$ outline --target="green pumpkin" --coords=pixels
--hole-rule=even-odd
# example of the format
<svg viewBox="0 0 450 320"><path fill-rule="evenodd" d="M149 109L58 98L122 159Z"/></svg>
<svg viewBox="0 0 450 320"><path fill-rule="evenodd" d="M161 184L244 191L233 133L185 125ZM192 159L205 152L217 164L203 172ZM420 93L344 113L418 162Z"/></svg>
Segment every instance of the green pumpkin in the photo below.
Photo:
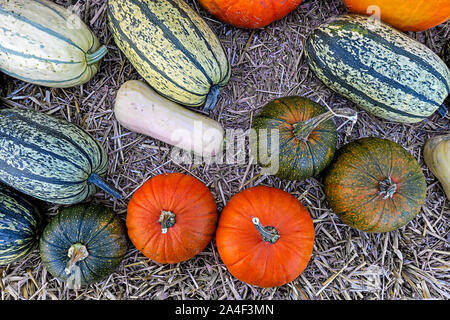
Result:
<svg viewBox="0 0 450 320"><path fill-rule="evenodd" d="M39 242L39 236L41 229L41 219L36 208L30 202L25 199L18 193L0 184L0 265L5 265L22 259L29 255L37 246Z"/></svg>
<svg viewBox="0 0 450 320"><path fill-rule="evenodd" d="M66 208L53 219L44 230L40 242L40 250L42 261L49 272L56 278L75 288L97 282L109 276L120 264L127 250L127 241L125 229L117 214L110 209L102 206L89 204L82 204Z"/></svg>
<svg viewBox="0 0 450 320"><path fill-rule="evenodd" d="M403 227L417 215L426 199L427 184L420 166L415 158L399 144L389 140L375 137L368 137L359 139L345 145L338 150L336 157L324 176L324 189L327 201L330 207L344 223L354 228L367 232L375 233L392 231Z"/></svg>
<svg viewBox="0 0 450 320"><path fill-rule="evenodd" d="M330 119L332 116L331 112L327 112L327 108L306 98L297 96L291 96L274 100L265 105L262 110L255 118L252 125L252 133L250 137L250 146L251 154L265 172L286 180L303 180L317 175L330 164L336 151L337 133L334 122ZM273 161L269 161L270 157L278 161L278 165ZM275 137L278 131L279 138ZM268 159L263 155L268 154ZM276 142L279 146L274 145Z"/></svg>

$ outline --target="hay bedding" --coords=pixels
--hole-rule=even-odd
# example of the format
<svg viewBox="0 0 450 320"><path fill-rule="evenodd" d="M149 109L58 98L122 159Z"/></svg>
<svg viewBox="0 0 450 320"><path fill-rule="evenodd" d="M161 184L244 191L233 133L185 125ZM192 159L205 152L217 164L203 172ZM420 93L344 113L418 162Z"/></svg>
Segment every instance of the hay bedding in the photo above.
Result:
<svg viewBox="0 0 450 320"><path fill-rule="evenodd" d="M425 141L438 133L450 133L449 116L442 118L436 113L425 121L412 125L387 122L371 116L328 89L315 77L306 65L302 43L313 28L332 16L346 11L340 0L307 0L289 16L261 30L256 31L233 28L213 19L192 0L187 2L204 16L221 39L232 64L232 79L220 95L217 109L210 116L227 128L249 130L253 116L271 99L293 94L305 96L333 108L349 106L358 110L358 121L354 124L346 119L335 119L339 129L339 146L361 137L371 136L388 138L401 144L420 162L428 184L427 202L417 217L401 230L382 234L368 234L345 226L326 205L321 178L292 182L260 174L259 168L246 162L241 164L203 164L181 165L170 160L170 148L165 144L122 128L115 119L112 110L116 91L124 81L141 78L114 44L106 23L106 0L57 1L64 6L80 4L80 14L104 44L108 45L109 53L103 61L99 72L88 84L68 89L50 89L29 84L4 76L1 101L4 106L35 109L80 125L103 143L109 155L108 180L126 195L123 200L113 200L100 191L92 200L113 208L125 220L127 204L133 192L147 179L158 174L170 172L184 172L197 177L207 185L215 196L220 212L231 196L245 188L262 184L284 189L297 197L309 210L314 220L316 237L313 255L306 270L294 281L279 288L263 289L247 285L231 276L221 261L213 240L203 252L189 261L173 265L161 265L146 258L131 245L119 269L104 281L80 290L70 290L46 272L37 249L25 260L0 268L0 283L1 299L444 299L450 299L449 258L449 204L440 185L424 164L422 150ZM450 22L427 31L409 34L438 53L450 33ZM49 218L60 210L60 206L39 203Z"/></svg>

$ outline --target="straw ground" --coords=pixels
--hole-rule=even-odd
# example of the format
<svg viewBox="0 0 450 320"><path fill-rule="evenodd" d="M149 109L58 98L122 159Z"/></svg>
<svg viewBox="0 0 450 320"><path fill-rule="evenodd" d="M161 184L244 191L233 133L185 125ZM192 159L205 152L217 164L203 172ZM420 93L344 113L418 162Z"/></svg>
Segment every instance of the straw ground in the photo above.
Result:
<svg viewBox="0 0 450 320"><path fill-rule="evenodd" d="M267 185L283 189L295 196L308 208L314 220L316 240L312 257L306 270L295 281L278 288L262 289L240 282L229 273L218 255L214 239L201 254L186 262L173 265L161 265L146 258L131 245L121 266L106 280L81 290L70 290L46 271L36 250L25 260L0 268L0 299L446 299L450 298L449 247L449 204L440 185L424 164L422 149L427 138L450 132L449 117L442 118L437 114L415 125L393 123L373 117L325 87L307 67L302 43L313 28L332 16L346 12L340 0L307 0L296 10L285 18L261 30L237 29L219 22L209 15L193 0L187 2L203 16L221 39L232 65L232 78L220 96L217 109L210 115L225 127L248 130L256 113L271 99L288 95L302 95L333 108L351 107L358 111L358 121L354 124L344 119L335 119L339 132L339 146L361 137L371 136L389 138L401 144L419 161L428 184L427 201L416 218L401 230L382 234L368 234L345 226L327 206L321 177L292 182L261 174L258 166L245 164L239 165L178 165L171 160L169 146L150 138L122 128L115 119L112 109L117 89L127 80L140 78L132 66L114 44L106 22L106 0L58 1L65 6L80 3L80 14L102 42L108 46L109 52L101 65L100 71L88 84L68 89L53 89L32 85L4 76L1 85L2 106L35 109L80 125L102 142L109 156L108 180L126 195L122 201L114 200L99 191L91 200L112 208L125 220L127 204L133 192L149 178L160 173L181 172L193 175L205 183L214 194L220 212L232 195L250 186ZM438 53L450 33L450 22L427 31L409 34ZM49 220L62 206L38 203Z"/></svg>

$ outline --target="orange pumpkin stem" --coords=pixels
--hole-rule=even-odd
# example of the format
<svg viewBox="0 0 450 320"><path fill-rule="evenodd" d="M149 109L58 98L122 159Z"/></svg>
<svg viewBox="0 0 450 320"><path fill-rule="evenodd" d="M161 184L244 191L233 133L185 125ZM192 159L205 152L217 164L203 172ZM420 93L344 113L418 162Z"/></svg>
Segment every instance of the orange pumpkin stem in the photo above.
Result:
<svg viewBox="0 0 450 320"><path fill-rule="evenodd" d="M397 185L392 181L391 177L389 177L379 182L379 194L382 195L384 200L389 199L387 198L392 198L395 193L397 190Z"/></svg>
<svg viewBox="0 0 450 320"><path fill-rule="evenodd" d="M260 234L263 240L272 244L274 244L280 237L279 233L278 232L275 227L269 226L263 227L258 217L254 217L253 216L252 221L254 225Z"/></svg>
<svg viewBox="0 0 450 320"><path fill-rule="evenodd" d="M294 129L294 134L297 139L301 140L306 142L313 131L319 126L323 123L331 119L335 116L347 118L354 121L357 116L356 112L350 109L346 108L340 108L335 111L329 111L318 115L305 121L299 122L293 125Z"/></svg>
<svg viewBox="0 0 450 320"><path fill-rule="evenodd" d="M86 246L80 243L77 243L72 245L69 249L68 253L68 257L70 258L66 265L65 272L68 276L69 275L71 274L73 269L77 262L84 260L85 258L89 256L88 250L87 250Z"/></svg>
<svg viewBox="0 0 450 320"><path fill-rule="evenodd" d="M163 234L167 233L167 229L171 227L175 224L175 214L170 211L168 211L162 210L158 221L161 225L161 233L163 233Z"/></svg>

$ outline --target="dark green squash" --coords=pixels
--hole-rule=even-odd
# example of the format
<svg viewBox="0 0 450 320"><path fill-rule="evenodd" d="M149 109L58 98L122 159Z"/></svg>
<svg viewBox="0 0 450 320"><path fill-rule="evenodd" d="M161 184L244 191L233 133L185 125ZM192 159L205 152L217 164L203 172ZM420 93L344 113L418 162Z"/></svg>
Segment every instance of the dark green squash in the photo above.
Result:
<svg viewBox="0 0 450 320"><path fill-rule="evenodd" d="M347 144L338 150L336 157L326 174L324 180L326 199L331 208L343 222L352 227L367 232L386 232L395 230L404 226L417 215L425 201L427 187L425 179L420 166L415 158L400 145L392 141L385 139L371 137L357 140Z"/></svg>
<svg viewBox="0 0 450 320"><path fill-rule="evenodd" d="M283 179L294 180L301 180L318 175L331 162L336 148L337 134L334 122L330 119L332 116L331 112L327 112L327 108L306 98L297 96L291 96L274 100L265 105L262 110L255 118L252 124L252 132L250 138L250 148L253 157L266 173L271 174ZM270 162L270 158L278 160L278 164ZM275 136L278 131L279 139ZM279 142L279 147L274 145ZM269 155L266 160L265 154Z"/></svg>
<svg viewBox="0 0 450 320"><path fill-rule="evenodd" d="M30 254L38 245L42 222L39 214L35 206L25 199L18 193L0 184L0 265L8 264L24 258Z"/></svg>
<svg viewBox="0 0 450 320"><path fill-rule="evenodd" d="M40 242L40 252L43 263L49 272L56 278L65 282L69 286L77 288L97 282L109 276L120 264L127 250L127 241L125 228L118 215L110 209L99 205L81 204L66 208L51 221L44 230Z"/></svg>

